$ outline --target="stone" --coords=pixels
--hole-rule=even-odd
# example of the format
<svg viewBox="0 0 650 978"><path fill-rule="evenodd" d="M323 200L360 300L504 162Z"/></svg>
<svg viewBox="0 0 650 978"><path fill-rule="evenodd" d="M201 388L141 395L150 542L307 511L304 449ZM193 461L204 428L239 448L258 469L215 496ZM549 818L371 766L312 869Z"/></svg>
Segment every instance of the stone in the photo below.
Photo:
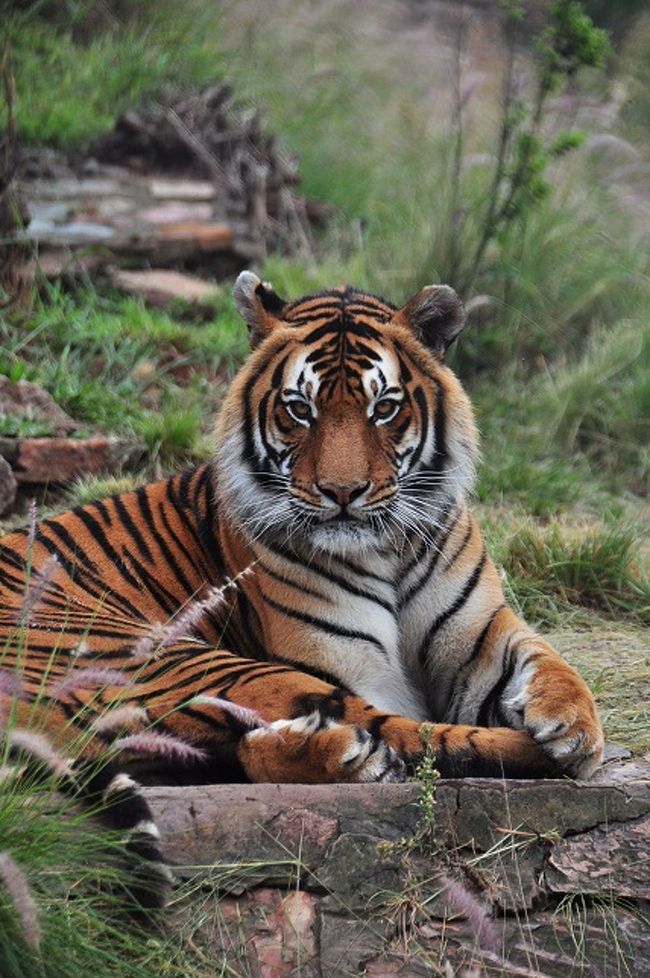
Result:
<svg viewBox="0 0 650 978"><path fill-rule="evenodd" d="M37 242L54 243L58 245L83 245L104 244L116 236L115 229L100 223L80 220L64 224L54 224L44 221L35 220L31 222L28 228L28 232L31 239Z"/></svg>
<svg viewBox="0 0 650 978"><path fill-rule="evenodd" d="M344 834L335 841L324 865L318 873L318 883L333 895L327 898L326 906L333 910L341 907L348 911L378 911L401 891L403 863L398 850L387 847L383 839L376 836Z"/></svg>
<svg viewBox="0 0 650 978"><path fill-rule="evenodd" d="M44 180L32 181L30 188L30 192L34 197L49 200L63 200L71 198L86 197L95 198L101 196L108 196L124 194L125 190L123 183L115 179L98 177L84 179L70 178L57 179L48 181Z"/></svg>
<svg viewBox="0 0 650 978"><path fill-rule="evenodd" d="M394 926L387 921L374 919L368 913L352 916L349 911L338 914L323 909L320 926L320 963L322 975L331 978L342 978L346 976L358 975L364 962L375 957L380 953L390 936Z"/></svg>
<svg viewBox="0 0 650 978"><path fill-rule="evenodd" d="M625 975L631 978L644 978L650 974L650 936L646 922L634 910L618 906L614 900L592 908L582 897L564 901L556 912L539 911L531 917L504 921L504 955L507 965L503 972L504 976L519 975L529 978L606 978Z"/></svg>
<svg viewBox="0 0 650 978"><path fill-rule="evenodd" d="M116 269L111 274L112 283L130 294L140 295L150 304L163 307L168 306L176 300L195 305L209 304L221 292L218 286L194 276L170 270L160 269L153 269L142 271L127 271Z"/></svg>
<svg viewBox="0 0 650 978"><path fill-rule="evenodd" d="M7 514L12 510L16 497L17 483L11 467L2 455L0 455L0 516Z"/></svg>
<svg viewBox="0 0 650 978"><path fill-rule="evenodd" d="M13 382L7 377L0 374L0 419L9 417L42 422L49 432L59 435L68 434L80 426L59 406L48 392L35 383L24 380Z"/></svg>
<svg viewBox="0 0 650 978"><path fill-rule="evenodd" d="M159 199L167 199L193 201L206 201L214 199L217 193L215 186L212 182L208 181L154 178L149 181L149 190L152 196Z"/></svg>
<svg viewBox="0 0 650 978"><path fill-rule="evenodd" d="M205 252L222 250L232 246L234 239L233 230L230 224L214 222L188 221L179 221L161 225L155 232L155 237L164 242L189 242L193 244L200 250Z"/></svg>
<svg viewBox="0 0 650 978"><path fill-rule="evenodd" d="M251 861L269 859L290 864L284 874L292 873L295 881L295 864L299 859L314 872L319 871L342 825L351 826L377 818L380 826L389 821L391 811L396 823L402 818L401 834L416 822L418 786L414 784L392 785L332 785L224 784L191 786L180 789L168 786L146 787L145 793L166 843L169 857L173 863L183 866L198 864L204 865L241 857L243 851ZM401 831L398 823L391 827L393 839ZM279 872L278 868L269 867L268 872Z"/></svg>
<svg viewBox="0 0 650 978"><path fill-rule="evenodd" d="M267 828L272 837L278 839L289 852L297 853L301 861L310 866L313 871L322 864L332 843L338 835L338 821L336 817L317 813L305 808L295 808L280 814L269 822Z"/></svg>
<svg viewBox="0 0 650 978"><path fill-rule="evenodd" d="M213 215L212 205L208 203L189 203L178 201L171 201L167 203L140 209L137 213L137 219L143 223L158 225L173 222L192 220L209 220Z"/></svg>
<svg viewBox="0 0 650 978"><path fill-rule="evenodd" d="M632 795L637 798L645 798L650 799L650 755L633 758L628 760L616 761L606 764L595 773L589 784L603 784L612 786L616 785L625 791L627 795Z"/></svg>
<svg viewBox="0 0 650 978"><path fill-rule="evenodd" d="M141 449L133 444L101 436L84 439L60 438L22 438L17 440L17 451L14 467L14 475L18 482L47 484L68 482L81 475L95 475L116 473L123 465L131 465L142 453Z"/></svg>
<svg viewBox="0 0 650 978"><path fill-rule="evenodd" d="M470 845L485 852L508 832L526 832L549 838L563 836L567 831L576 832L584 831L600 824L618 820L627 821L650 811L650 799L633 797L623 786L564 780L530 781L499 781L491 779L469 779L455 782L458 787L458 807L454 819L456 845Z"/></svg>
<svg viewBox="0 0 650 978"><path fill-rule="evenodd" d="M546 884L553 892L568 893L606 894L615 896L650 900L650 815L624 824L601 825L589 832L570 836L558 842L551 851L545 875Z"/></svg>
<svg viewBox="0 0 650 978"><path fill-rule="evenodd" d="M66 248L49 248L39 253L38 262L38 269L49 281L66 276L74 276L92 271L105 263L106 257L97 253L83 252L73 252Z"/></svg>

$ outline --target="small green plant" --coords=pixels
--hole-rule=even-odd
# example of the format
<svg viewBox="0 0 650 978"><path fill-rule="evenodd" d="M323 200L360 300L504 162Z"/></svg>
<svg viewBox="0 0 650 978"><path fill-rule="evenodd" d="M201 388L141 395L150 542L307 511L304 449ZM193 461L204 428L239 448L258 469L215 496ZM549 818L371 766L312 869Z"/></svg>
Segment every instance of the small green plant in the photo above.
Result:
<svg viewBox="0 0 650 978"><path fill-rule="evenodd" d="M436 787L441 775L436 766L435 751L431 743L433 731L430 724L424 723L420 729L420 735L424 748L424 753L415 770L415 776L421 785L421 794L418 802L421 815L420 822L417 832L419 845L437 846L436 836Z"/></svg>
<svg viewBox="0 0 650 978"><path fill-rule="evenodd" d="M508 55L504 81L500 131L493 174L486 197L487 209L481 220L482 228L473 252L466 266L466 278L458 280L463 290L472 293L490 244L514 230L524 230L530 212L549 197L551 186L545 175L552 160L578 147L584 139L584 134L570 131L559 132L551 140L543 134L547 98L582 67L602 67L610 50L606 32L595 27L580 3L573 0L553 0L548 9L548 23L535 42L538 54L534 96L531 102L516 85L515 53L523 11L521 0L505 0L502 4L505 18ZM458 215L453 219L456 223L462 218Z"/></svg>

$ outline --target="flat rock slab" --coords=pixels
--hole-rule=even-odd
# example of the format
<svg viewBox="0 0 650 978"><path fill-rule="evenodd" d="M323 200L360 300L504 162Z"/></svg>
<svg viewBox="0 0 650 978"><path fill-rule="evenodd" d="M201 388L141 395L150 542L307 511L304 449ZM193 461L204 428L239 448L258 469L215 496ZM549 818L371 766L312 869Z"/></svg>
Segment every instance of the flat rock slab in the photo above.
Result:
<svg viewBox="0 0 650 978"><path fill-rule="evenodd" d="M650 901L650 816L646 816L628 823L623 822L600 826L596 829L565 838L553 848L545 875L546 883L551 891L563 893L591 894L610 893L616 896Z"/></svg>
<svg viewBox="0 0 650 978"><path fill-rule="evenodd" d="M35 383L24 380L13 382L7 377L0 374L0 421L10 418L25 421L42 423L51 434L62 435L71 433L79 427L78 422L74 421L55 401L51 394Z"/></svg>
<svg viewBox="0 0 650 978"><path fill-rule="evenodd" d="M194 276L166 269L153 269L141 271L130 271L115 269L111 276L113 284L128 293L142 296L148 304L166 307L177 301L195 305L209 305L220 293L219 287Z"/></svg>
<svg viewBox="0 0 650 978"><path fill-rule="evenodd" d="M273 978L302 974L312 976L461 974L468 967L474 977L493 975L556 978L649 974L650 940L642 921L649 908L650 763L615 760L594 782L464 780L440 781L436 789L435 825L423 824L418 785L221 785L145 788L169 859L181 879L192 879L189 898L174 914L182 933L196 920L192 938L236 971ZM490 917L491 948L475 938L487 932L477 920Z"/></svg>
<svg viewBox="0 0 650 978"><path fill-rule="evenodd" d="M0 438L0 454L11 465L15 480L19 483L42 484L55 484L69 482L81 475L115 474L125 467L132 466L142 455L142 449L133 443L101 436L89 438L69 438L47 437L23 438Z"/></svg>

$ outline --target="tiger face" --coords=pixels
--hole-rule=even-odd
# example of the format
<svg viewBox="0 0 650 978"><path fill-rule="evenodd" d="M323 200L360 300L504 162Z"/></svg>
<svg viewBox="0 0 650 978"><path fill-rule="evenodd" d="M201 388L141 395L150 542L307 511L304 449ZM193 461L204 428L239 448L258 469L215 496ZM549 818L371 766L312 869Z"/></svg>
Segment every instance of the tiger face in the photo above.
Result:
<svg viewBox="0 0 650 978"><path fill-rule="evenodd" d="M281 542L282 538L334 553L401 546L412 535L427 540L439 525L442 512L451 498L472 488L476 454L476 433L469 402L454 374L443 364L445 350L465 324L462 306L454 291L444 286L427 286L401 310L376 297L347 287L287 303L250 272L241 273L235 287L235 302L249 327L254 350L229 392L218 422L217 482L221 500L246 536Z"/></svg>

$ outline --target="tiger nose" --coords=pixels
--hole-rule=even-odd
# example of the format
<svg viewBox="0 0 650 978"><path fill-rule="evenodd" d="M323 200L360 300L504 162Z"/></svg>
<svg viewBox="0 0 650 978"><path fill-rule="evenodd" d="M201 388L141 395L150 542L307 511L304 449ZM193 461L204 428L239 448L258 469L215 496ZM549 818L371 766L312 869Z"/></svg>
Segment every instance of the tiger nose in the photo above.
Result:
<svg viewBox="0 0 650 978"><path fill-rule="evenodd" d="M370 487L370 481L357 481L345 483L338 483L327 481L321 481L316 484L320 492L325 496L331 499L342 507L348 506L351 502L361 496Z"/></svg>

